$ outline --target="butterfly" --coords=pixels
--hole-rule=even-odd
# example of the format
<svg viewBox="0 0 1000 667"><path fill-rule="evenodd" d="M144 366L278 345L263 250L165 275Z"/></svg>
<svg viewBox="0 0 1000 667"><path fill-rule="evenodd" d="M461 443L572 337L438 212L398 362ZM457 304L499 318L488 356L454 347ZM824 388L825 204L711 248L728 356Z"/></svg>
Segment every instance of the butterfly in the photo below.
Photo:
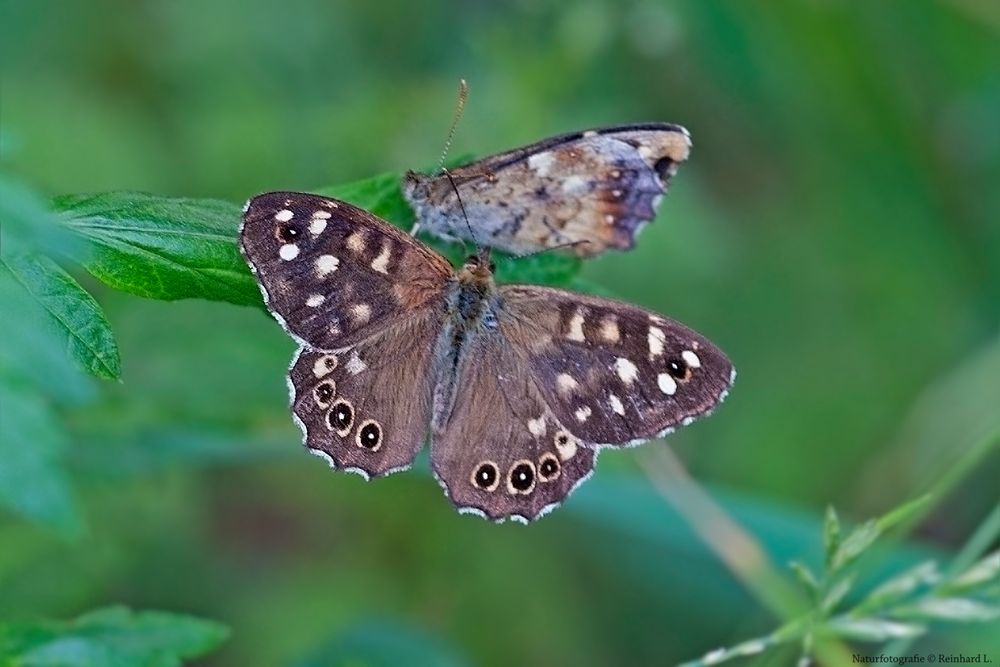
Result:
<svg viewBox="0 0 1000 667"><path fill-rule="evenodd" d="M456 508L498 521L507 518L528 522L554 508L591 474L600 448L628 446L656 438L709 413L726 396L734 377L733 365L715 345L685 326L627 303L533 285L495 285L489 248L479 249L459 270L422 242L368 212L340 200L293 192L274 192L253 197L246 206L240 233L241 249L257 279L270 312L300 345L288 372L292 413L303 432L305 446L334 467L377 478L409 467L429 436L431 469Z"/></svg>
<svg viewBox="0 0 1000 667"><path fill-rule="evenodd" d="M595 256L610 248L630 250L640 229L653 217L679 164L687 160L692 142L686 128L668 123L647 123L600 128L558 136L492 156L456 168L436 175L408 172L403 181L403 192L416 214L418 225L438 236L479 242L519 256L547 248L571 245L578 256ZM457 194L476 226L474 239L466 224Z"/></svg>

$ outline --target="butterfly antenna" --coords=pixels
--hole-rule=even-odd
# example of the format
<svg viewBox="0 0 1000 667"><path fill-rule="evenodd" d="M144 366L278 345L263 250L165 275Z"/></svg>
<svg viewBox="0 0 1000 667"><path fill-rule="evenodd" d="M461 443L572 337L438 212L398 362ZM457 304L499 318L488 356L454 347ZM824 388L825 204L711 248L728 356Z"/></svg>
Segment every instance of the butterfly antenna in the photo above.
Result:
<svg viewBox="0 0 1000 667"><path fill-rule="evenodd" d="M450 183L455 193L461 210L472 240L476 245L478 250L481 245L478 240L472 227L458 188L450 171L446 169L443 169L443 173Z"/></svg>
<svg viewBox="0 0 1000 667"><path fill-rule="evenodd" d="M451 146L454 136L463 113L468 95L468 85L465 79L461 79L460 82L458 98L453 118L437 167L437 171L441 171Z"/></svg>

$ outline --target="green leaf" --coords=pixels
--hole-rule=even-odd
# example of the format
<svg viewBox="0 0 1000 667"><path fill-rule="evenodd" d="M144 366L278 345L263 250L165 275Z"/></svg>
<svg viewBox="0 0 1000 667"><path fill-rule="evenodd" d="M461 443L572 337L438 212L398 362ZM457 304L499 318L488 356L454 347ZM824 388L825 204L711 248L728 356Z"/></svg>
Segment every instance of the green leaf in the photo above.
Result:
<svg viewBox="0 0 1000 667"><path fill-rule="evenodd" d="M58 465L58 459L65 446L65 435L60 429L58 420L43 399L33 392L26 391L8 377L0 376L0 405L4 409L0 424L0 504L26 519L48 526L68 536L76 535L80 529L80 522L65 474Z"/></svg>
<svg viewBox="0 0 1000 667"><path fill-rule="evenodd" d="M834 551L830 564L830 571L835 572L850 564L872 545L883 533L911 517L928 502L930 496L924 496L893 510L880 518L869 520L853 529Z"/></svg>
<svg viewBox="0 0 1000 667"><path fill-rule="evenodd" d="M903 623L876 618L856 618L840 617L830 621L825 625L825 629L838 636L857 641L872 642L881 642L898 638L918 636L926 632L926 628L921 625Z"/></svg>
<svg viewBox="0 0 1000 667"><path fill-rule="evenodd" d="M61 225L43 199L28 187L0 173L0 253L7 254L31 252L43 252L50 255L67 255L79 251L81 244L74 234Z"/></svg>
<svg viewBox="0 0 1000 667"><path fill-rule="evenodd" d="M962 621L989 621L1000 617L1000 607L969 598L949 597L945 598L929 597L912 604L894 611L894 615L899 617L916 618L931 620Z"/></svg>
<svg viewBox="0 0 1000 667"><path fill-rule="evenodd" d="M1000 577L1000 551L994 551L970 567L946 585L946 589L957 591L979 586Z"/></svg>
<svg viewBox="0 0 1000 667"><path fill-rule="evenodd" d="M810 594L815 595L820 589L820 584L816 576L809 567L800 561L792 561L787 564L801 584L809 590Z"/></svg>
<svg viewBox="0 0 1000 667"><path fill-rule="evenodd" d="M915 566L892 578L875 588L854 611L866 611L879 608L910 594L922 585L934 585L940 578L936 561L926 561Z"/></svg>
<svg viewBox="0 0 1000 667"><path fill-rule="evenodd" d="M88 242L89 251L75 257L94 276L111 287L143 297L169 300L197 298L229 302L242 305L261 305L261 297L253 277L237 249L237 235L241 214L236 204L214 200L169 198L130 192L112 192L89 196L63 196L54 200L53 205L62 215L65 222Z"/></svg>
<svg viewBox="0 0 1000 667"><path fill-rule="evenodd" d="M854 577L848 576L841 579L829 588L821 603L821 609L828 613L837 607L851 589L854 583Z"/></svg>
<svg viewBox="0 0 1000 667"><path fill-rule="evenodd" d="M833 506L828 506L826 511L824 523L824 552L826 556L826 563L828 570L831 566L835 555L840 546L840 534L841 532L839 518Z"/></svg>
<svg viewBox="0 0 1000 667"><path fill-rule="evenodd" d="M45 257L26 255L15 255L0 259L13 276L50 317L53 327L64 342L69 355L84 369L96 376L107 379L117 379L121 372L119 354L113 333L99 305L72 277L56 264Z"/></svg>
<svg viewBox="0 0 1000 667"><path fill-rule="evenodd" d="M228 637L228 628L215 622L178 614L153 611L133 612L125 607L110 607L91 612L71 621L10 624L0 626L0 662L21 667L61 667L65 666L96 667L170 667L181 665L183 660L199 657L218 647Z"/></svg>
<svg viewBox="0 0 1000 667"><path fill-rule="evenodd" d="M682 664L680 667L708 667L726 662L735 659L759 654L784 640L777 640L773 635L744 641L731 647L721 648L710 651L699 659Z"/></svg>
<svg viewBox="0 0 1000 667"><path fill-rule="evenodd" d="M392 223L408 232L415 222L415 215L403 196L401 189L401 176L394 172L388 172L354 182L319 189L318 193L346 201L370 212Z"/></svg>

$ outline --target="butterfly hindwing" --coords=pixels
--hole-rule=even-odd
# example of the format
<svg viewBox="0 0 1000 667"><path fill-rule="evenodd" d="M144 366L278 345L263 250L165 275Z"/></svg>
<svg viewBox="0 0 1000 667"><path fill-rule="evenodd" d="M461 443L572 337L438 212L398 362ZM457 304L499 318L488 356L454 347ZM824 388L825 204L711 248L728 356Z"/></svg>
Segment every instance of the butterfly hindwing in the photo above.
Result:
<svg viewBox="0 0 1000 667"><path fill-rule="evenodd" d="M431 365L434 340L441 326L442 311L425 309L363 341L348 348L330 352L301 348L289 371L292 411L303 428L306 446L315 453L323 454L334 467L363 472L367 477L384 475L408 467L424 444L431 413L434 374Z"/></svg>
<svg viewBox="0 0 1000 667"><path fill-rule="evenodd" d="M587 448L561 425L548 408L527 367L498 333L476 339L458 370L458 389L445 422L433 425L430 463L435 475L444 487L449 498L461 511L472 511L494 520L509 518L526 521L535 519L562 502L571 491L591 474L597 453Z"/></svg>
<svg viewBox="0 0 1000 667"><path fill-rule="evenodd" d="M382 328L406 319L409 313L439 299L453 270L447 261L416 240L368 212L341 201L304 193L276 192L256 196L248 202L241 229L241 249L257 277L270 310L298 340L318 349L345 347L369 337Z"/></svg>
<svg viewBox="0 0 1000 667"><path fill-rule="evenodd" d="M687 159L691 143L686 129L665 122L602 128L554 137L535 144L478 160L450 171L475 232L473 239L451 182L445 175L408 174L403 189L422 225L434 234L480 242L515 254L524 254L563 244L588 241L573 247L579 256L594 256L610 248L630 249L640 228L655 216L656 209L680 163Z"/></svg>
<svg viewBox="0 0 1000 667"><path fill-rule="evenodd" d="M734 380L734 368L726 356L706 338L679 323L626 303L534 286L507 286L499 288L506 312L500 326L510 344L524 352L537 383L554 414L574 436L591 445L630 445L652 439L705 415L722 401Z"/></svg>

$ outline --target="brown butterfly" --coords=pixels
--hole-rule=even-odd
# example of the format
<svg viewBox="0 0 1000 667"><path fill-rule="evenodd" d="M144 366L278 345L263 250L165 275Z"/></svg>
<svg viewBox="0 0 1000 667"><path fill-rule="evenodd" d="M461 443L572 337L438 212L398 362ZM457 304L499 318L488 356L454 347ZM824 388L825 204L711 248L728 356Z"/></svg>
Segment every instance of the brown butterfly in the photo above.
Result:
<svg viewBox="0 0 1000 667"><path fill-rule="evenodd" d="M309 194L277 192L257 196L247 204L241 229L241 248L275 317L302 346L289 369L291 406L308 448L331 464L372 478L407 468L430 435L430 467L456 507L494 519L533 520L556 506L591 473L600 447L633 445L658 437L711 411L730 389L735 371L726 356L707 339L680 324L626 303L525 284L496 287L488 248L469 258L458 272L434 250L371 214L344 202Z"/></svg>
<svg viewBox="0 0 1000 667"><path fill-rule="evenodd" d="M403 192L415 211L418 224L437 236L478 242L515 254L526 254L543 249L571 245L578 256L595 256L610 248L625 250L633 248L638 231L652 218L679 164L687 160L692 142L686 128L664 122L607 127L553 137L528 146L487 157L449 171L451 179L445 174L431 175L408 172L403 181ZM472 238L457 195L474 223L476 238Z"/></svg>

